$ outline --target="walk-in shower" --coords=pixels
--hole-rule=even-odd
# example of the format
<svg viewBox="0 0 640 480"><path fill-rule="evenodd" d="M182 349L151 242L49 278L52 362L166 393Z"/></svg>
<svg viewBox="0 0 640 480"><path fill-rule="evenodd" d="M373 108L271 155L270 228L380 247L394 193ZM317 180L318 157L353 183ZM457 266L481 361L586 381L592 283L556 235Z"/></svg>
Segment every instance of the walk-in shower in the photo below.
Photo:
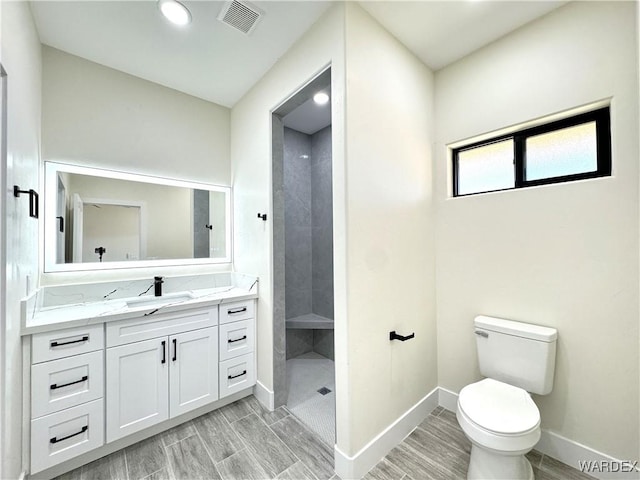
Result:
<svg viewBox="0 0 640 480"><path fill-rule="evenodd" d="M335 410L333 254L332 154L331 102L321 105L312 99L318 91L330 95L330 74L328 70L309 84L274 113L274 289L275 299L274 324L284 323L284 328L274 328L274 336L279 336L274 345L276 353L280 349L280 368L274 370L276 398L304 423L332 446L335 442Z"/></svg>

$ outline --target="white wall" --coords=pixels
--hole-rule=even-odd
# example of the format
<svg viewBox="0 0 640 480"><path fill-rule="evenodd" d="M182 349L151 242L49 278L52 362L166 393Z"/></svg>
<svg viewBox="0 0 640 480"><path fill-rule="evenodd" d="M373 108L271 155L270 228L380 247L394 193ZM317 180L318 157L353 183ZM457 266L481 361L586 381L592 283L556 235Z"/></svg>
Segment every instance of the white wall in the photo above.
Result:
<svg viewBox="0 0 640 480"><path fill-rule="evenodd" d="M437 303L438 325L438 373L440 386L456 391L479 378L471 320L479 313L556 327L559 331L555 385L552 394L534 399L541 409L542 427L619 459L638 459L639 298L638 265L638 101L636 8L633 2L572 2L437 73L436 85ZM446 144L606 98L611 98L613 157L613 177L459 198L448 198L450 156Z"/></svg>
<svg viewBox="0 0 640 480"><path fill-rule="evenodd" d="M2 2L2 35L1 60L8 74L8 108L7 177L2 200L5 204L7 217L6 230L7 265L6 270L6 304L1 307L5 309L6 320L5 343L5 393L3 410L2 441L3 445L0 478L17 478L21 471L22 353L19 333L20 325L20 299L27 294L28 277L32 289L37 281L38 267L38 221L28 216L28 197L13 198L13 185L18 185L23 189L39 189L38 184L40 145L41 58L39 41L28 4L24 2Z"/></svg>
<svg viewBox="0 0 640 480"><path fill-rule="evenodd" d="M185 180L227 185L230 181L229 141L229 109L215 104L77 57L47 46L43 46L43 102L42 106L43 160L48 160L177 178Z"/></svg>
<svg viewBox="0 0 640 480"><path fill-rule="evenodd" d="M67 193L71 199L76 192L84 200L88 198L93 199L136 202L143 202L146 216L146 245L146 257L141 259L154 258L162 259L193 258L193 210L191 189L180 187L139 182L132 189L132 182L126 180L80 175L70 175ZM91 250L90 256L97 258Z"/></svg>
<svg viewBox="0 0 640 480"><path fill-rule="evenodd" d="M42 161L54 161L178 179L222 185L231 185L230 162L230 110L218 105L77 57L47 46L42 46L43 63L42 124ZM41 283L45 285L147 277L157 275L178 275L230 270L230 264L180 267L155 267L98 271L89 273L41 273Z"/></svg>
<svg viewBox="0 0 640 480"><path fill-rule="evenodd" d="M0 77L0 187L6 188L6 93L4 77ZM5 286L6 270L6 228L5 197L0 196L0 305L6 305L6 290ZM4 401L5 393L5 352L6 308L0 307L0 431L5 431ZM1 434L0 437L0 476L4 470L4 441ZM0 1L0 42L2 38L2 4ZM0 64L1 66L3 56L0 47Z"/></svg>
<svg viewBox="0 0 640 480"><path fill-rule="evenodd" d="M434 81L432 72L356 3L348 3L346 10L346 66L347 78L345 99L346 121L346 230L336 232L347 237L347 339L349 387L349 428L351 435L349 444L340 446L344 453L353 455L406 412L437 386L435 299L435 227L432 184L432 155L434 104ZM415 332L415 339L405 342L389 342L389 333L392 329L403 335Z"/></svg>

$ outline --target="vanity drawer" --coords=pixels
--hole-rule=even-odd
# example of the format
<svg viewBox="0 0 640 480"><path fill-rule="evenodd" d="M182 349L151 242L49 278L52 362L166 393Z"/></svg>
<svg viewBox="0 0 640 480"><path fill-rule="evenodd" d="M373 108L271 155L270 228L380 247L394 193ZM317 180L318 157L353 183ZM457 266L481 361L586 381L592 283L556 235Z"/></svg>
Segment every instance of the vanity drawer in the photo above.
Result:
<svg viewBox="0 0 640 480"><path fill-rule="evenodd" d="M204 310L191 310L166 314L158 313L135 319L114 322L106 324L106 339L107 347L111 347L160 337L218 325L218 311L216 307Z"/></svg>
<svg viewBox="0 0 640 480"><path fill-rule="evenodd" d="M104 419L103 400L100 399L45 416L31 421L31 474L36 473L98 447L104 444Z"/></svg>
<svg viewBox="0 0 640 480"><path fill-rule="evenodd" d="M225 360L252 352L254 351L254 319L249 320L244 320L220 325L219 330L219 356L220 360Z"/></svg>
<svg viewBox="0 0 640 480"><path fill-rule="evenodd" d="M104 384L103 367L103 351L98 351L38 364L31 366L31 417L35 418L103 397Z"/></svg>
<svg viewBox="0 0 640 480"><path fill-rule="evenodd" d="M255 302L254 300L246 300L248 301L237 302L219 305L220 314L220 324L223 324L247 319L254 318Z"/></svg>
<svg viewBox="0 0 640 480"><path fill-rule="evenodd" d="M85 353L93 351L104 349L104 333L102 324L97 324L83 327L36 334L32 335L32 363L38 363Z"/></svg>
<svg viewBox="0 0 640 480"><path fill-rule="evenodd" d="M244 355L220 362L219 369L219 376L220 382L219 397L222 398L231 394L255 385L256 379L256 370L254 353Z"/></svg>

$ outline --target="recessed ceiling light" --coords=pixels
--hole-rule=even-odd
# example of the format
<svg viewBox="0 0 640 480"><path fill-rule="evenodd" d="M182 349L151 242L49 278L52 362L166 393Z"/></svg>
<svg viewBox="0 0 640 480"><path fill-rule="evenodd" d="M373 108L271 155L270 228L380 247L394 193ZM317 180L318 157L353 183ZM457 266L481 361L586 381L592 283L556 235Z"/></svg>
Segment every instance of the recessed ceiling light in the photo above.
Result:
<svg viewBox="0 0 640 480"><path fill-rule="evenodd" d="M318 104L318 105L322 105L326 104L329 100L329 95L323 92L319 92L315 94L313 98L314 102Z"/></svg>
<svg viewBox="0 0 640 480"><path fill-rule="evenodd" d="M177 25L183 26L189 24L191 21L191 15L188 9L181 3L175 0L159 0L158 3L159 8L163 15L171 22Z"/></svg>

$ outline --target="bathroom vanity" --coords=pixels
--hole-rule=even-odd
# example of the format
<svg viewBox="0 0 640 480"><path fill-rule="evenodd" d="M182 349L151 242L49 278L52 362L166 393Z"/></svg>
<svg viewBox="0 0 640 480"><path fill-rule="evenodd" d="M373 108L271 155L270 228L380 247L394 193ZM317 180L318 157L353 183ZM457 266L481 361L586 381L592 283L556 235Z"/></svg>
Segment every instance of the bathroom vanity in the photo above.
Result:
<svg viewBox="0 0 640 480"><path fill-rule="evenodd" d="M82 455L90 461L250 394L256 381L255 336L257 281L255 277L236 274L217 274L188 277L175 277L165 279L165 295L153 296L152 280L144 280L41 288L23 301L24 420L25 470L35 474Z"/></svg>

